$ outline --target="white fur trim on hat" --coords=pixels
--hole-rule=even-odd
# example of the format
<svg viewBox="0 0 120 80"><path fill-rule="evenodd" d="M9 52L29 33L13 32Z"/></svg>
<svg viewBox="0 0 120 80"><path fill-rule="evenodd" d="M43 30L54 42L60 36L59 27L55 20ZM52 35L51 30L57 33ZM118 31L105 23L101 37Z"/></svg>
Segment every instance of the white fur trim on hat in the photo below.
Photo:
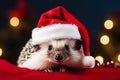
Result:
<svg viewBox="0 0 120 80"><path fill-rule="evenodd" d="M34 45L39 44L43 42L44 42L54 39L68 38L73 39L81 39L81 36L79 32L78 27L74 24L63 24L57 23L59 24L54 24L46 26L42 26L41 28L37 28L33 29L32 34L32 44Z"/></svg>
<svg viewBox="0 0 120 80"><path fill-rule="evenodd" d="M91 56L84 56L82 61L84 69L85 68L94 68L95 64L95 59Z"/></svg>

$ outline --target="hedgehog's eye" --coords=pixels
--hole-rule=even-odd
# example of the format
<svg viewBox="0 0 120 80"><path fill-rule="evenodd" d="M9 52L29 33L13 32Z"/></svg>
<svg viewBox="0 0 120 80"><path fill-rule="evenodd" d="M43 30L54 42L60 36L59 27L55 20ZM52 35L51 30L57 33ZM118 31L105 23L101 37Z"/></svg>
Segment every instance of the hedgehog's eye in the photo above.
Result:
<svg viewBox="0 0 120 80"><path fill-rule="evenodd" d="M76 40L74 48L76 50L80 50L82 43L82 41L80 40Z"/></svg>
<svg viewBox="0 0 120 80"><path fill-rule="evenodd" d="M48 48L49 51L51 51L53 47L52 45L49 45Z"/></svg>
<svg viewBox="0 0 120 80"><path fill-rule="evenodd" d="M69 51L69 47L70 46L66 45L64 46L65 50Z"/></svg>

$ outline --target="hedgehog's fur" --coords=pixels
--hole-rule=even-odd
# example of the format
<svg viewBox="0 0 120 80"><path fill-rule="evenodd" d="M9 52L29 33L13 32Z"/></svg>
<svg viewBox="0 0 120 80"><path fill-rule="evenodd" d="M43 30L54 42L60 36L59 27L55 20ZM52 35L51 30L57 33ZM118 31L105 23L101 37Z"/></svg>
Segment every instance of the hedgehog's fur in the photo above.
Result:
<svg viewBox="0 0 120 80"><path fill-rule="evenodd" d="M56 67L57 65L57 68L61 68L58 70L62 71L66 71L67 70L63 67L65 67L69 68L67 67L78 69L86 67L91 68L94 66L94 63L92 63L88 61L85 60L86 59L84 53L82 45L82 42L80 40L72 39L59 39L53 40L43 43L36 45L33 46L32 43L32 39L30 39L26 44L22 51L21 52L17 62L19 67L23 67L35 70L44 70L48 72L52 72ZM57 51L62 51L63 54L62 55L64 58L65 59L61 62L60 63L56 61L55 57ZM69 51L67 52L65 52L65 46L66 44L69 45ZM49 45L53 45L53 51L49 51L48 45L49 47ZM83 62L85 61L85 63Z"/></svg>
<svg viewBox="0 0 120 80"><path fill-rule="evenodd" d="M23 48L21 52L20 51L20 55L18 59L17 64L20 65L24 63L24 62L30 58L31 54L35 52L35 50L32 44L31 43L32 39L29 39L25 46Z"/></svg>

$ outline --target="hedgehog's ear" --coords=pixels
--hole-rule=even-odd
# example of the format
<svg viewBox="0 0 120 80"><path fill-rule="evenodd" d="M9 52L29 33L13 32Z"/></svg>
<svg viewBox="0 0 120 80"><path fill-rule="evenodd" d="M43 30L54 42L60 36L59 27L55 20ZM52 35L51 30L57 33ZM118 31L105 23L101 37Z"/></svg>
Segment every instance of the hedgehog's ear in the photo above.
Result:
<svg viewBox="0 0 120 80"><path fill-rule="evenodd" d="M40 45L35 45L33 46L35 50L36 51L40 50Z"/></svg>
<svg viewBox="0 0 120 80"><path fill-rule="evenodd" d="M76 50L80 50L81 49L82 41L80 40L76 40L74 46L75 51Z"/></svg>

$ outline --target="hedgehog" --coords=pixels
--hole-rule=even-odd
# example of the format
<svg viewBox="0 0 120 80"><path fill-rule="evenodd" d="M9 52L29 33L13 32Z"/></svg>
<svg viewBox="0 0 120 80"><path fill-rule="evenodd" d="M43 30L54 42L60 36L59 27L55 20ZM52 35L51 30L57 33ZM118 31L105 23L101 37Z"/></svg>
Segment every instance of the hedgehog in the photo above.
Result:
<svg viewBox="0 0 120 80"><path fill-rule="evenodd" d="M57 39L46 42L38 45L34 45L34 46L31 44L32 40L31 38L26 44L22 51L21 52L17 62L19 67L23 67L34 70L44 70L46 72L52 72L58 70L64 72L69 70L70 69L77 69L91 67L91 68L93 67L92 64L94 63L89 63L89 62L84 64L84 55L85 57L83 50L82 41L74 39Z"/></svg>
<svg viewBox="0 0 120 80"><path fill-rule="evenodd" d="M84 25L79 21L63 7L62 6L58 6L58 7L52 9L48 11L43 13L40 18L37 25L32 31L32 35L30 39L23 48L18 59L18 66L24 68L26 68L34 70L42 70L48 72L53 72L58 70L64 72L68 70L74 69L89 68L94 68L95 64L95 61L93 57L91 55L90 57L89 44L89 37L88 32Z"/></svg>

